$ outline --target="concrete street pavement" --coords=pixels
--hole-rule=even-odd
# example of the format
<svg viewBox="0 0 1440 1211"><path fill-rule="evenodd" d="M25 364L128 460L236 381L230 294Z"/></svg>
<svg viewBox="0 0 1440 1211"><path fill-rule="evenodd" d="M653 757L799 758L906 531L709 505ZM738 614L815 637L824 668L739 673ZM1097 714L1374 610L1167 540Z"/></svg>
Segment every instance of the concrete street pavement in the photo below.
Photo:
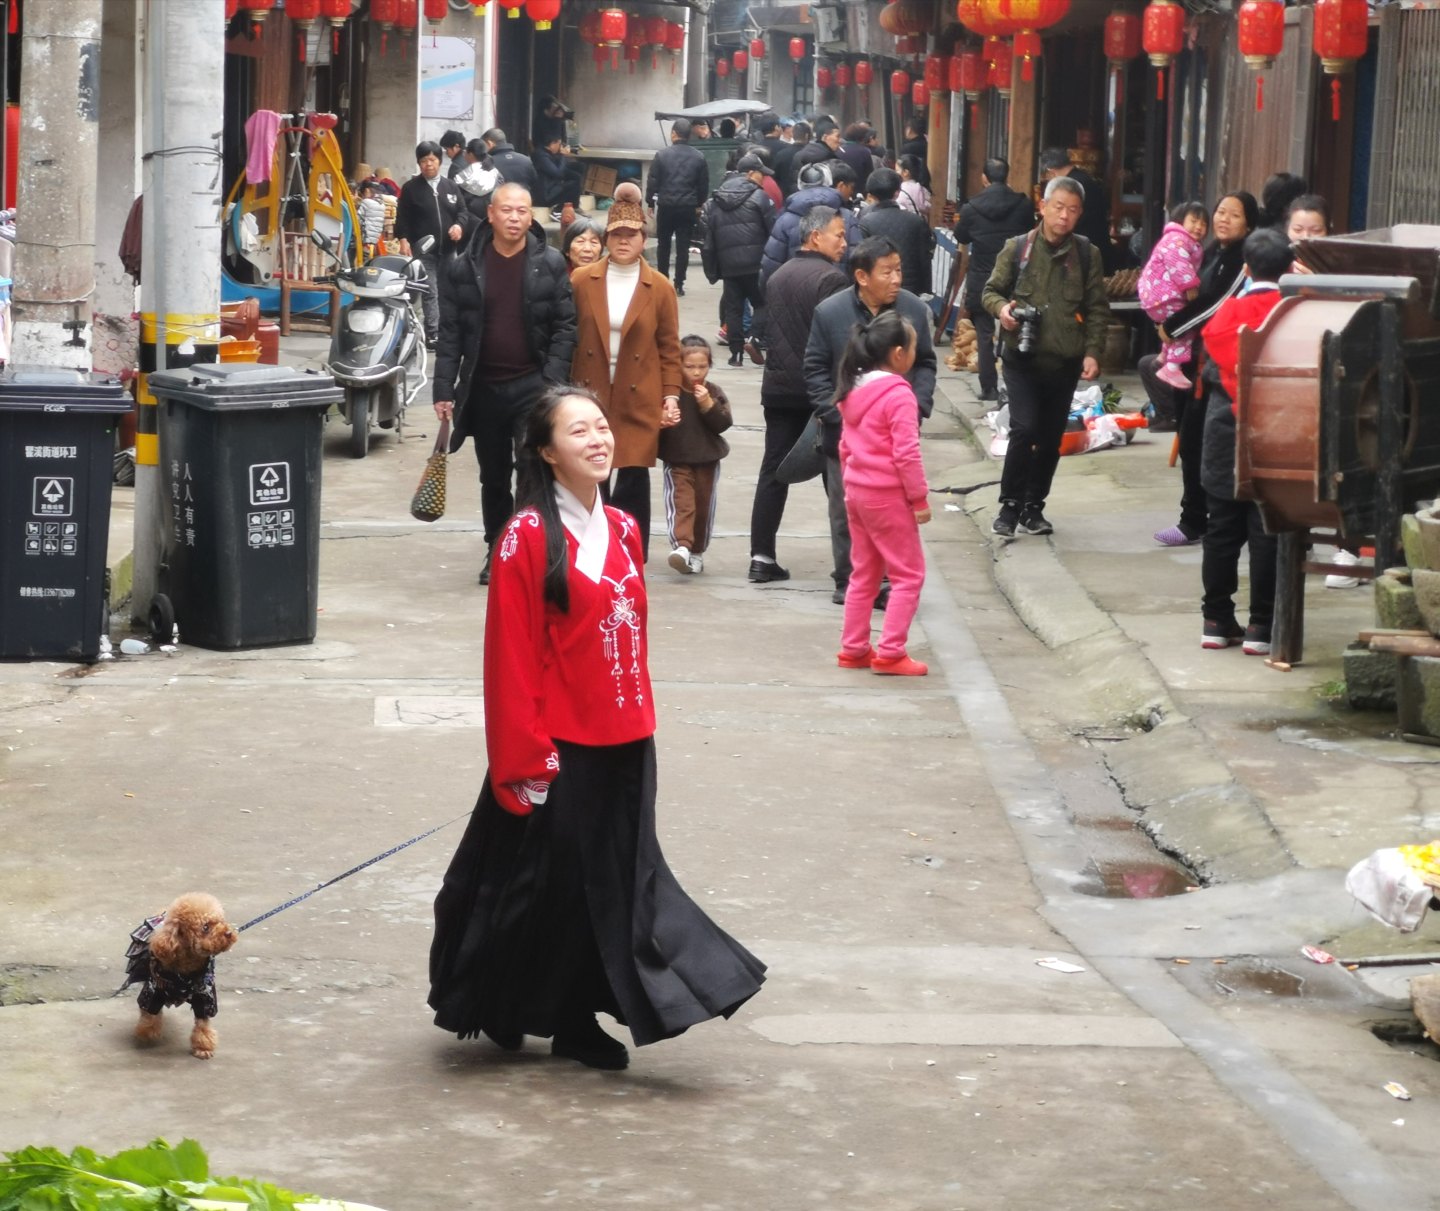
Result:
<svg viewBox="0 0 1440 1211"><path fill-rule="evenodd" d="M0 664L0 786L9 842L0 858L0 1149L41 1142L112 1149L160 1135L201 1139L217 1167L387 1207L999 1208L1420 1207L1431 1205L1440 1072L1419 1045L1392 1048L1367 1027L1398 1016L1368 984L1298 958L1302 942L1391 945L1344 897L1340 868L1375 845L1411 840L1428 827L1424 756L1316 699L1347 632L1366 622L1360 593L1322 595L1310 614L1310 660L1288 676L1198 645L1198 553L1153 546L1177 483L1162 464L1169 437L1063 462L1052 510L1058 534L999 548L987 531L996 467L979 457L958 417L977 412L966 377L947 373L925 448L936 518L924 531L931 571L913 646L932 676L906 683L838 669L823 497L816 483L793 489L779 550L794 579L764 588L745 583L749 502L760 451L759 372L716 370L738 416L720 486L719 532L700 578L672 574L657 534L650 569L652 667L660 711L661 837L682 884L772 967L766 988L732 1020L635 1053L627 1074L598 1074L555 1060L534 1040L516 1057L435 1031L424 1004L431 899L483 775L479 502L469 447L452 461L448 517L425 527L405 512L434 428L422 409L403 444L379 436L365 461L348 460L339 423L326 432L319 637L314 645L223 654L192 648L98 665ZM154 1052L132 1044L133 996L112 999L129 930L183 889L212 889L240 923L438 824L445 829L253 928L221 962L220 1052L209 1064L187 1056L183 1015ZM683 328L713 336L717 295L692 273ZM1195 868L1156 852L1126 797L1160 838ZM294 364L323 346L305 337L287 346ZM1395 1102L1379 1086L1402 1080L1415 1100ZM1070 975L1036 965L1052 956L1086 969Z"/></svg>

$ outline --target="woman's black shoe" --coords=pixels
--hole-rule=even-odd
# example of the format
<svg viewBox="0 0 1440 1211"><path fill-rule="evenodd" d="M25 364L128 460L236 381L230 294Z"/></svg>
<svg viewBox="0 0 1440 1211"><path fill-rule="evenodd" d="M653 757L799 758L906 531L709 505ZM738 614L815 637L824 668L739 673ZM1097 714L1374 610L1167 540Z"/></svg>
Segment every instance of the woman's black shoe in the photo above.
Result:
<svg viewBox="0 0 1440 1211"><path fill-rule="evenodd" d="M552 1040L552 1055L571 1059L596 1069L618 1071L628 1067L629 1053L623 1044L607 1035L592 1015L588 1020L557 1031Z"/></svg>

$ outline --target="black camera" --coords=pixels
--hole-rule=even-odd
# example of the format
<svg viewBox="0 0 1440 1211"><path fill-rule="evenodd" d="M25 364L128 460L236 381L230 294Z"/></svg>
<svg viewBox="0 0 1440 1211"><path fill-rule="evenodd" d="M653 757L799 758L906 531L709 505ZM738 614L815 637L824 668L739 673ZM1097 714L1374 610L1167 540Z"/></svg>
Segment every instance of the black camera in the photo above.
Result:
<svg viewBox="0 0 1440 1211"><path fill-rule="evenodd" d="M1027 304L1015 303L1011 305L1011 315L1019 324L1016 347L1018 355L1027 357L1033 354L1036 347L1040 325L1043 314L1039 308Z"/></svg>

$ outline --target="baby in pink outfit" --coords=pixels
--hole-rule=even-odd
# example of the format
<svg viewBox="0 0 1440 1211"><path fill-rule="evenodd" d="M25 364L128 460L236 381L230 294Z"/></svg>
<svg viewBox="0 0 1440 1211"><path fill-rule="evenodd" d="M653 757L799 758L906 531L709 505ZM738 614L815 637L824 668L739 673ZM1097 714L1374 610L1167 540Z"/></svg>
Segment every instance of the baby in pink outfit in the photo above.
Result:
<svg viewBox="0 0 1440 1211"><path fill-rule="evenodd" d="M1199 270L1203 256L1202 242L1208 233L1208 214L1202 203L1188 202L1176 207L1141 274L1138 285L1139 300L1148 317L1157 324L1161 324L1197 295L1200 283ZM1179 390L1188 390L1192 384L1181 368L1192 359L1193 338L1163 341L1160 352L1160 366L1156 373L1160 380Z"/></svg>

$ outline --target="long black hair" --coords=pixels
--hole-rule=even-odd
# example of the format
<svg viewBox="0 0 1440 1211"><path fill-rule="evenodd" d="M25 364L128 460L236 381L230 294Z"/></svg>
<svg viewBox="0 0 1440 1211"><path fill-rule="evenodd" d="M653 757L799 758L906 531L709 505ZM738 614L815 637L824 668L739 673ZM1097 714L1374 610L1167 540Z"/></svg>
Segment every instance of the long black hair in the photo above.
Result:
<svg viewBox="0 0 1440 1211"><path fill-rule="evenodd" d="M545 534L546 564L544 583L544 598L562 612L567 612L570 604L568 585L568 551L564 528L555 496L555 478L552 466L543 458L541 451L555 442L554 423L556 413L565 401L576 397L600 405L594 393L583 387L562 385L548 387L538 398L526 418L523 437L517 456L516 509L533 508L539 513Z"/></svg>
<svg viewBox="0 0 1440 1211"><path fill-rule="evenodd" d="M890 310L881 313L865 325L856 325L853 329L840 363L834 397L837 402L848 395L861 375L876 368L885 362L893 349L900 347L909 348L916 339L916 333L912 324L896 311Z"/></svg>

